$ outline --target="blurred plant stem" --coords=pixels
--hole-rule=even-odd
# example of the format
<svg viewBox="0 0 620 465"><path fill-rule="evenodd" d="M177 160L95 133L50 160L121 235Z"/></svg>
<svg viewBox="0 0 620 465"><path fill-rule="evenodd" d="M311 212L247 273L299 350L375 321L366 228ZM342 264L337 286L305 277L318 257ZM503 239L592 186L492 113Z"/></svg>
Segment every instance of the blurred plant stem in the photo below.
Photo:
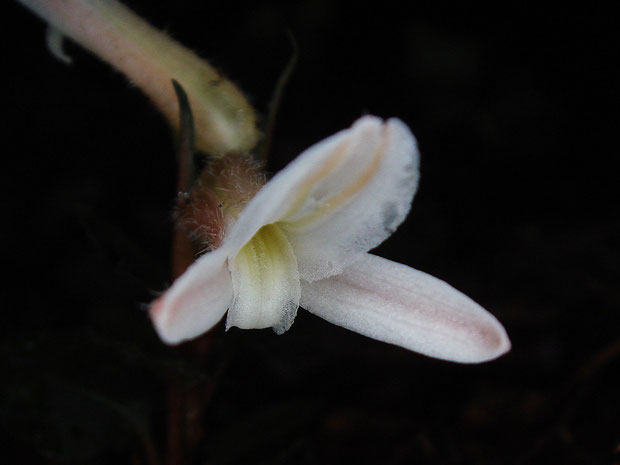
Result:
<svg viewBox="0 0 620 465"><path fill-rule="evenodd" d="M189 386L172 377L168 386L166 403L168 412L166 465L179 465L186 464L194 449L203 437L202 416L214 389L214 381L209 379L204 383L199 383ZM177 161L178 165L177 182L177 192L182 199L191 188L196 176L194 168L195 142L195 132L193 115L188 98L182 86L173 79L172 83L179 105L179 129L177 143ZM174 281L194 262L196 255L196 248L190 237L180 228L175 227L173 233L171 264L171 276ZM175 350L180 351L198 367L205 369L209 361L209 355L212 344L212 334L208 333L200 338L187 343Z"/></svg>
<svg viewBox="0 0 620 465"><path fill-rule="evenodd" d="M191 463L190 457L194 456L194 449L204 438L202 423L203 415L215 389L215 382L211 378L206 383L199 383L189 386L174 379L168 385L166 404L168 414L166 456L165 465L179 465ZM204 368L208 365L210 352L213 343L211 335L207 334L179 349L188 357Z"/></svg>

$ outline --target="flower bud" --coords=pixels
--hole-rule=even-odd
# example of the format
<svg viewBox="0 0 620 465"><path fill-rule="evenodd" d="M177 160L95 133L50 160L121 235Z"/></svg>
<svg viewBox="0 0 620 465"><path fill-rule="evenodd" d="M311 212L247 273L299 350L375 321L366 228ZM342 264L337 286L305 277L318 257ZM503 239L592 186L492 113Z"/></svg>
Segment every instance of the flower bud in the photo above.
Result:
<svg viewBox="0 0 620 465"><path fill-rule="evenodd" d="M72 39L123 73L148 96L174 127L178 128L178 107L177 100L170 82L173 78L180 83L188 95L195 121L197 149L215 156L221 156L229 152L246 153L255 146L259 138L254 110L240 90L207 62L163 32L151 26L126 7L115 0L18 0L50 24L54 32L48 35L48 42L54 53L65 61L69 58L62 52L59 40L59 33Z"/></svg>

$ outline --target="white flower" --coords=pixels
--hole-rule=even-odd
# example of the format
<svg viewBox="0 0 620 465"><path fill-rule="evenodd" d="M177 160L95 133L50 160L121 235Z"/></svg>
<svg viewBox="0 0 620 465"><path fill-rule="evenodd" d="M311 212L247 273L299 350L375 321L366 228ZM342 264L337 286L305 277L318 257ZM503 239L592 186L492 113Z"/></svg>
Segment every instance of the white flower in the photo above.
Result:
<svg viewBox="0 0 620 465"><path fill-rule="evenodd" d="M406 125L398 119L383 120L367 115L352 126L322 141L308 149L264 186L247 205L227 232L220 247L200 257L151 307L151 317L162 340L171 345L196 337L213 327L228 309L227 328L234 326L246 329L271 327L278 333L286 332L292 324L299 306L331 322L370 337L438 358L467 363L476 363L496 358L510 349L510 343L503 327L492 315L470 299L444 282L417 270L367 253L387 238L406 217L418 182L418 154L415 139Z"/></svg>

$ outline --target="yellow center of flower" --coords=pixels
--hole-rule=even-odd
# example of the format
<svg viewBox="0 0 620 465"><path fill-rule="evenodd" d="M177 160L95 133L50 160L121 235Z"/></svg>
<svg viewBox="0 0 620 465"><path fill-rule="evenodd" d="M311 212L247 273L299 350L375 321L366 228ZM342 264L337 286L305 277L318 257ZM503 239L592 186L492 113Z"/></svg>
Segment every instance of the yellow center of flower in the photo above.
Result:
<svg viewBox="0 0 620 465"><path fill-rule="evenodd" d="M231 269L234 291L234 297L229 316L229 326L233 324L241 328L258 328L273 327L276 332L284 332L292 324L299 301L299 277L297 267L297 261L290 243L280 227L275 223L264 226L246 243L233 260Z"/></svg>

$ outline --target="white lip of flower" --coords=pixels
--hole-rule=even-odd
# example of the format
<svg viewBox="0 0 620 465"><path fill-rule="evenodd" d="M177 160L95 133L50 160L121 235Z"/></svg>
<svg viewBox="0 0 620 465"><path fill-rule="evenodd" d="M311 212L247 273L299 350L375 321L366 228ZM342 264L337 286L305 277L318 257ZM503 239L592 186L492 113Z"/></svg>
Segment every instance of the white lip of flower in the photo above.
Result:
<svg viewBox="0 0 620 465"><path fill-rule="evenodd" d="M264 186L247 205L228 232L219 248L200 257L151 307L151 316L158 334L165 343L174 344L196 337L213 327L228 310L227 329L233 326L246 329L272 327L278 335L290 329L299 305L328 321L370 337L438 358L465 363L478 363L496 358L510 349L510 342L502 325L489 313L469 298L442 281L417 270L367 253L387 238L406 217L417 186L419 157L415 139L406 125L398 119L383 120L367 115L344 130L310 147Z"/></svg>

